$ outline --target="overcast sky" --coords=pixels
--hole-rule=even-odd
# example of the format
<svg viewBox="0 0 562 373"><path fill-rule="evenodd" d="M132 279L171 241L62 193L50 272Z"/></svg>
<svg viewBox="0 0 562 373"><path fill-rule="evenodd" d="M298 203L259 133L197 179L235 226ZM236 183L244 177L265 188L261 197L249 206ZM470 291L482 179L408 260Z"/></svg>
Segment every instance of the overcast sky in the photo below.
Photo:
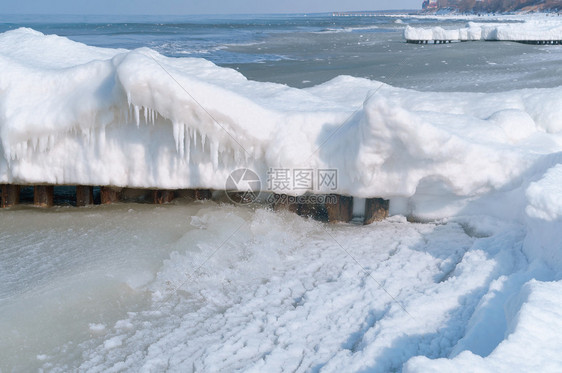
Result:
<svg viewBox="0 0 562 373"><path fill-rule="evenodd" d="M0 14L119 14L149 14L219 14L242 13L304 13L355 10L416 9L421 7L421 0L88 0L0 0Z"/></svg>

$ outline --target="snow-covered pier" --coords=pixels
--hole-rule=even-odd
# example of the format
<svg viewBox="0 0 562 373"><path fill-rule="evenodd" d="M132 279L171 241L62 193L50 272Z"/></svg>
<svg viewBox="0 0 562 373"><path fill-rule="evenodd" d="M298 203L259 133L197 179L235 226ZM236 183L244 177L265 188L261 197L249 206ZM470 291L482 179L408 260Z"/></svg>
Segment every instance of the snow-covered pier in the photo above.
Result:
<svg viewBox="0 0 562 373"><path fill-rule="evenodd" d="M332 15L334 17L372 17L384 15L385 13L378 11L380 12L372 11L351 11L347 12L333 12Z"/></svg>
<svg viewBox="0 0 562 373"><path fill-rule="evenodd" d="M562 27L560 22L548 21L543 20L542 22L536 21L531 21L523 23L479 23L469 22L465 28L447 29L440 27L427 28L407 27L404 31L404 37L407 43L418 44L442 44L454 42L477 41L508 41L527 44L542 45L562 45Z"/></svg>
<svg viewBox="0 0 562 373"><path fill-rule="evenodd" d="M428 39L406 39L406 42L412 44L445 44L455 42L465 42L470 40L450 40ZM511 40L514 42L526 44L539 45L562 45L562 40ZM497 40L486 40L489 41L499 41ZM475 41L477 40L472 40Z"/></svg>
<svg viewBox="0 0 562 373"><path fill-rule="evenodd" d="M259 178L261 192L292 196L285 201L261 203L330 221L346 221L363 214L365 222L383 218L389 213L426 218L446 216L470 201L490 195L518 180L541 161L543 147L538 139L556 137L561 133L560 88L480 94L424 92L392 87L376 81L342 76L312 88L298 89L278 84L251 81L232 69L221 68L206 60L190 58L167 58L150 49L125 50L96 48L28 29L17 29L0 34L0 71L6 71L0 82L0 179L3 207L13 206L19 201L19 185L26 187L24 203L47 207L58 203L57 190L62 186L78 186L70 204L77 206L129 201L135 193L146 203L166 203L183 194L191 194L191 199L220 199L225 192L243 193ZM252 170L257 178L250 180L239 178L235 186L226 186L230 176L238 170ZM313 203L297 197L330 196L334 201ZM358 211L358 199L365 199L363 211Z"/></svg>
<svg viewBox="0 0 562 373"><path fill-rule="evenodd" d="M445 44L450 43L453 41L451 40L438 40L424 39L426 40L420 39L406 39L407 44L408 43L415 44L431 44L429 43L436 44Z"/></svg>

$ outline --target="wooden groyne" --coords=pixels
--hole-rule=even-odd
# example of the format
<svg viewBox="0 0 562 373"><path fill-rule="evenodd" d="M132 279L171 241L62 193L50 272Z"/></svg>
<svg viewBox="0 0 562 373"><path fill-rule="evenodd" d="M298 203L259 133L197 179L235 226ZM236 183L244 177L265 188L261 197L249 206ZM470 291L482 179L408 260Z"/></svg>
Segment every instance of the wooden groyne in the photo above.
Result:
<svg viewBox="0 0 562 373"><path fill-rule="evenodd" d="M374 17L384 15L386 14L382 12L368 11L351 11L349 12L333 12L332 15L334 17Z"/></svg>
<svg viewBox="0 0 562 373"><path fill-rule="evenodd" d="M499 41L520 43L524 44L537 45L562 45L562 40L464 40L442 39L406 39L406 43L413 44L445 44L455 42L480 41Z"/></svg>
<svg viewBox="0 0 562 373"><path fill-rule="evenodd" d="M406 42L412 44L427 44L431 43L436 44L444 44L451 43L454 41L452 40L433 40L411 39L407 39Z"/></svg>
<svg viewBox="0 0 562 373"><path fill-rule="evenodd" d="M293 196L268 193L269 197L262 201L247 201L244 193L239 192L213 191L209 189L183 189L179 190L123 188L110 186L97 187L80 185L74 186L38 185L31 186L4 184L0 186L0 208L7 208L16 206L21 203L41 208L54 207L59 188L63 187L72 194L72 199L67 191L65 204L80 207L100 204L104 205L121 202L140 202L156 204L164 204L172 202L175 198L189 198L195 201L207 200L228 201L245 204L249 203L262 203L268 205L275 211L286 210L304 216L331 223L356 221L353 216L354 197L335 194ZM365 202L364 214L361 216L363 225L386 219L389 212L389 201L379 198L367 198ZM28 198L22 200L22 194ZM29 197L30 192L34 197Z"/></svg>

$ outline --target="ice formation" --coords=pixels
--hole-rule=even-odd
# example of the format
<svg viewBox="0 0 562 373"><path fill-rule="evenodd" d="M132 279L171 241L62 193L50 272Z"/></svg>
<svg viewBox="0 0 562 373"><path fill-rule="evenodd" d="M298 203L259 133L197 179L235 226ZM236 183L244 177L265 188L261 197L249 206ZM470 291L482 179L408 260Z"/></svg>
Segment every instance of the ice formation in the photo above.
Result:
<svg viewBox="0 0 562 373"><path fill-rule="evenodd" d="M455 29L446 29L440 26L429 28L420 28L407 26L404 32L404 37L408 40L435 40L468 41L484 40L491 41L562 41L562 24L558 21L551 21L543 19L530 19L525 21L518 21L507 23L499 23L495 22L487 23L469 22L465 28Z"/></svg>
<svg viewBox="0 0 562 373"><path fill-rule="evenodd" d="M58 36L47 36L29 29L20 29L0 34L0 80L0 182L106 185L137 187L182 188L202 187L222 189L229 173L236 168L246 167L255 170L265 181L268 168L334 168L340 171L337 192L360 197L410 197L429 184L437 184L453 196L473 197L506 187L516 181L544 155L560 150L559 132L562 128L561 88L486 94L456 94L426 93L391 87L379 82L343 76L310 89L297 89L278 84L249 81L234 70L219 67L202 59L164 57L149 49L113 50L89 47Z"/></svg>

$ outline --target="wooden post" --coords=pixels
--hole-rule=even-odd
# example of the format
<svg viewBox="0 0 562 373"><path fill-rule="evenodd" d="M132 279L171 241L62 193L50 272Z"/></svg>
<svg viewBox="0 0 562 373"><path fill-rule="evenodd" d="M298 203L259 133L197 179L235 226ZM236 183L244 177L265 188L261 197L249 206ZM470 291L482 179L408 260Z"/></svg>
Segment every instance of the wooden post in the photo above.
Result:
<svg viewBox="0 0 562 373"><path fill-rule="evenodd" d="M38 207L52 207L54 204L54 186L42 185L38 185L34 187L34 205Z"/></svg>
<svg viewBox="0 0 562 373"><path fill-rule="evenodd" d="M117 202L119 202L120 198L120 192L121 188L116 188L112 187L102 186L100 189L101 204L109 204Z"/></svg>
<svg viewBox="0 0 562 373"><path fill-rule="evenodd" d="M0 207L3 208L10 207L19 204L20 196L20 186L16 185L9 184L5 184L0 186L1 190L0 201Z"/></svg>
<svg viewBox="0 0 562 373"><path fill-rule="evenodd" d="M212 193L210 189L196 189L195 192L195 200L207 200L212 198Z"/></svg>
<svg viewBox="0 0 562 373"><path fill-rule="evenodd" d="M299 204L298 213L301 216L308 217L317 218L318 214L319 206L317 203L312 203L311 201L311 197L307 196L303 203ZM313 197L316 198L316 196Z"/></svg>
<svg viewBox="0 0 562 373"><path fill-rule="evenodd" d="M274 211L282 211L284 210L299 214L300 209L300 205L292 200L297 198L296 197L283 194L274 194L274 202L272 207Z"/></svg>
<svg viewBox="0 0 562 373"><path fill-rule="evenodd" d="M77 207L81 207L91 205L95 204L94 203L93 187L91 186L83 186L79 185L77 186L76 187L76 205Z"/></svg>
<svg viewBox="0 0 562 373"><path fill-rule="evenodd" d="M326 203L326 207L328 215L328 220L330 223L343 222L351 222L353 215L353 197L344 196L338 195L330 195Z"/></svg>
<svg viewBox="0 0 562 373"><path fill-rule="evenodd" d="M364 224L367 225L372 223L376 221L381 221L388 217L389 209L389 201L381 198L367 198L365 205L365 213Z"/></svg>
<svg viewBox="0 0 562 373"><path fill-rule="evenodd" d="M310 217L316 220L324 222L328 222L329 221L327 209L327 204L325 203L327 196L323 195L313 195L309 196L305 202L300 204L298 214L305 217Z"/></svg>
<svg viewBox="0 0 562 373"><path fill-rule="evenodd" d="M175 196L174 195L174 191L172 190L153 190L152 195L152 199L154 204L163 204L172 202Z"/></svg>

